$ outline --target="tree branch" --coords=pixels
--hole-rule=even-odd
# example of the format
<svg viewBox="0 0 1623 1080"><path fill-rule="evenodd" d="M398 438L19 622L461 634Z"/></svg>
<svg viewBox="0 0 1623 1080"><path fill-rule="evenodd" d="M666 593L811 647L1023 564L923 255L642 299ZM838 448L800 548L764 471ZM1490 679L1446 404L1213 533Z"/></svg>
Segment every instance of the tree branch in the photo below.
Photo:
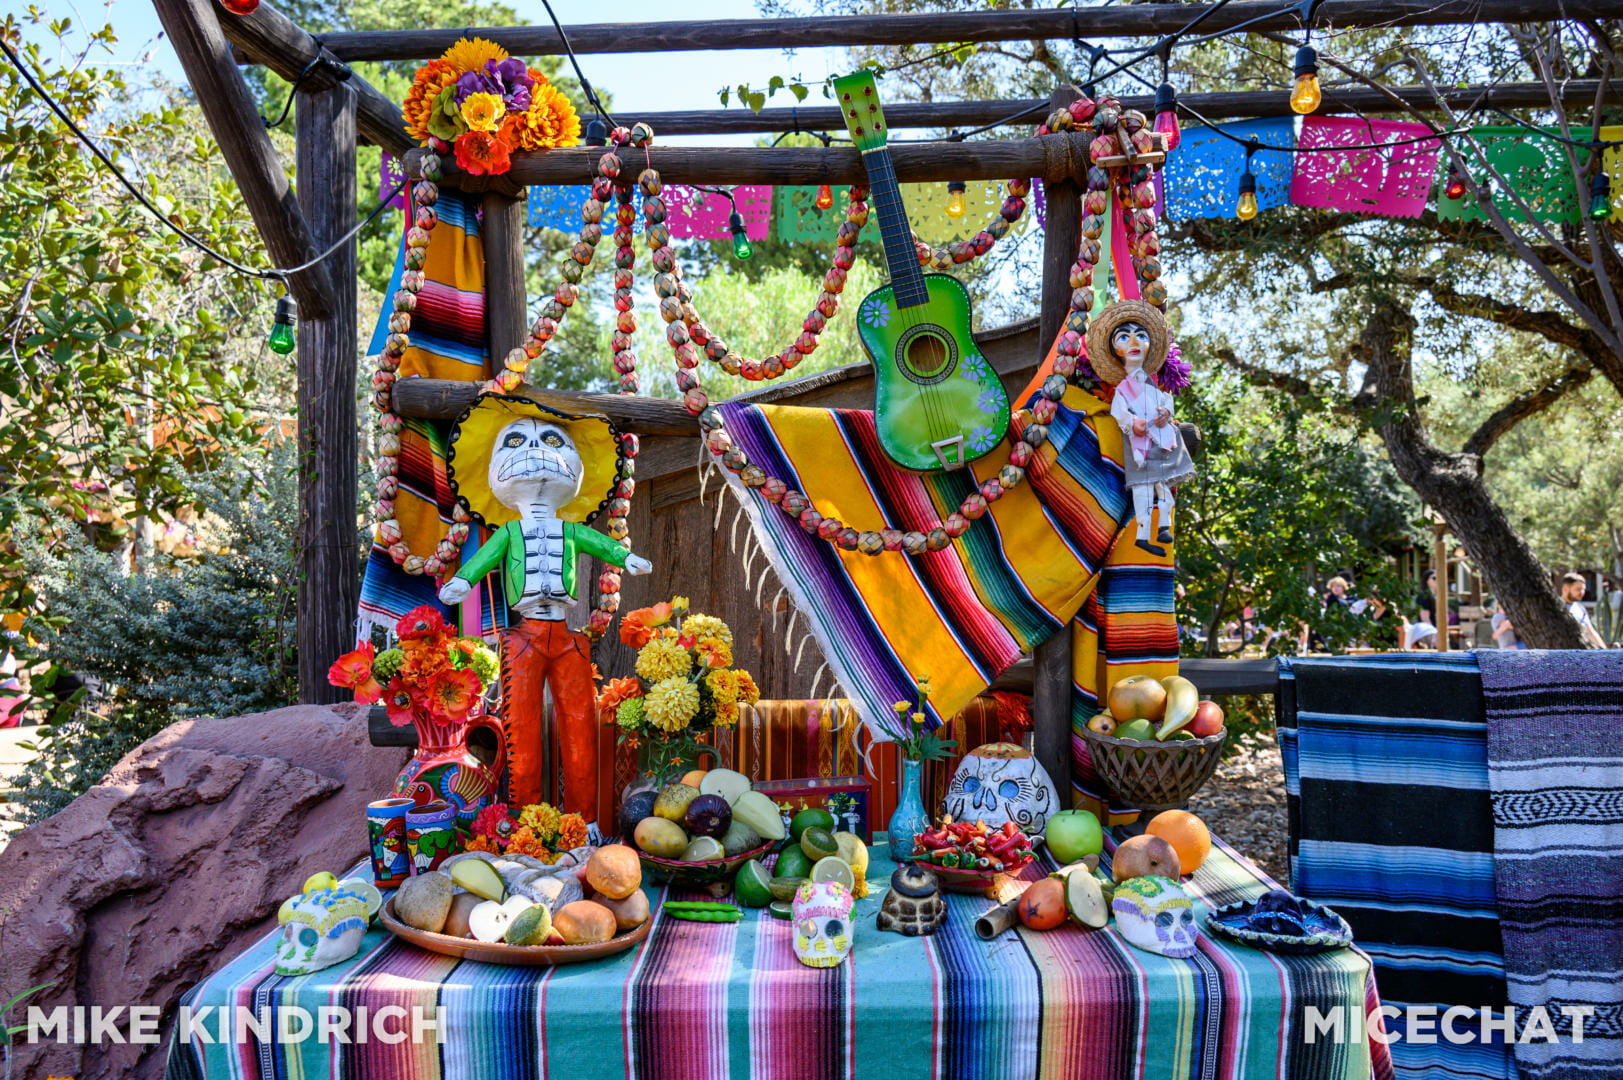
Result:
<svg viewBox="0 0 1623 1080"><path fill-rule="evenodd" d="M1583 360L1541 387L1518 395L1507 402L1487 418L1466 441L1462 449L1465 454L1481 457L1505 434L1518 423L1539 413L1590 381L1594 373L1593 364Z"/></svg>

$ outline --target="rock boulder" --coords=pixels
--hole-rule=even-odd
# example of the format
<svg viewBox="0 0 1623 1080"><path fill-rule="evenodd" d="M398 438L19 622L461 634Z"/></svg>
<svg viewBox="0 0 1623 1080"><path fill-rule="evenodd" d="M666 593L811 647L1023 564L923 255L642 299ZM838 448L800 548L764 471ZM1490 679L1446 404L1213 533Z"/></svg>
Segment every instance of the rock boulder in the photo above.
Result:
<svg viewBox="0 0 1623 1080"><path fill-rule="evenodd" d="M12 1012L10 1024L24 1023L26 1005L160 1005L166 1040L181 993L274 927L277 908L311 873L325 868L341 874L366 855L365 804L387 794L410 752L369 746L365 706L295 706L263 714L178 722L130 752L99 784L56 815L20 832L0 855L0 952L5 959L0 1001L42 982L55 984ZM77 1079L162 1077L166 1046L16 1044L13 1076L70 1076Z"/></svg>

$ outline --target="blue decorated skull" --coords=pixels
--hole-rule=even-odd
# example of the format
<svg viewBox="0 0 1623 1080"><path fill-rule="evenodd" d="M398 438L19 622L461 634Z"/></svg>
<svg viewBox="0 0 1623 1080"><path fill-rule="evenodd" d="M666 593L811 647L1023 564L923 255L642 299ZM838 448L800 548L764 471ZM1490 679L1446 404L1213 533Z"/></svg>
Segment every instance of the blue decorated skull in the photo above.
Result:
<svg viewBox="0 0 1623 1080"><path fill-rule="evenodd" d="M944 811L955 821L985 822L989 827L997 828L1010 821L1027 834L1042 832L1049 815L1060 809L1057 793L1051 780L1039 761L1028 751L1016 744L1001 742L980 745L964 758L953 776L944 800Z"/></svg>
<svg viewBox="0 0 1623 1080"><path fill-rule="evenodd" d="M1195 954L1198 933L1190 898L1177 883L1168 878L1156 876L1144 876L1130 879L1117 885L1112 900L1118 931L1130 944L1142 950L1175 958L1185 958Z"/></svg>

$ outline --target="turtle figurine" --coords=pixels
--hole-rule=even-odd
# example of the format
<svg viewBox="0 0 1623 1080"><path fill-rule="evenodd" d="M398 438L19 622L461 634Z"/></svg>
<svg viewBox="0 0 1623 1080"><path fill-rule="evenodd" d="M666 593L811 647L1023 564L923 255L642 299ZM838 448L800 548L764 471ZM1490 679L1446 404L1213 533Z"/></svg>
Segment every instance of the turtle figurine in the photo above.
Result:
<svg viewBox="0 0 1623 1080"><path fill-rule="evenodd" d="M940 893L939 882L935 873L926 867L909 863L900 865L892 874L890 885L877 916L877 926L880 931L896 932L908 936L932 935L944 922L948 911Z"/></svg>

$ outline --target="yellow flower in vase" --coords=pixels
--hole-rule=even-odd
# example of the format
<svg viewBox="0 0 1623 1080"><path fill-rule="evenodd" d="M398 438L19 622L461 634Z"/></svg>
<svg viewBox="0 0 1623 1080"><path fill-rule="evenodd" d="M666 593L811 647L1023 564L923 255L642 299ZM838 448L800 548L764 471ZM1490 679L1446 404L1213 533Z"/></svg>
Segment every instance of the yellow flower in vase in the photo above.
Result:
<svg viewBox="0 0 1623 1080"><path fill-rule="evenodd" d="M635 671L639 676L651 683L656 683L672 678L686 676L691 670L692 664L690 654L676 639L660 637L649 642L639 650Z"/></svg>
<svg viewBox="0 0 1623 1080"><path fill-rule="evenodd" d="M722 703L718 702L715 709L716 714L714 722L716 726L727 727L735 725L739 718L739 708L735 702Z"/></svg>
<svg viewBox="0 0 1623 1080"><path fill-rule="evenodd" d="M720 619L714 616L695 612L683 621L682 631L696 640L714 638L729 646L733 645L733 636L729 627Z"/></svg>
<svg viewBox="0 0 1623 1080"><path fill-rule="evenodd" d="M657 727L665 731L673 732L681 730L697 715L700 705L700 696L698 687L680 676L664 679L652 687L644 700L647 717Z"/></svg>
<svg viewBox="0 0 1623 1080"><path fill-rule="evenodd" d="M707 637L699 640L695 645L695 649L704 666L713 669L726 668L731 665L733 659L730 644L714 637Z"/></svg>
<svg viewBox="0 0 1623 1080"><path fill-rule="evenodd" d="M760 700L760 693L750 673L745 670L740 669L736 672L739 682L739 698L743 703L753 706Z"/></svg>
<svg viewBox="0 0 1623 1080"><path fill-rule="evenodd" d="M730 670L717 670L712 672L705 678L718 705L735 705L738 698L740 687L737 673Z"/></svg>
<svg viewBox="0 0 1623 1080"><path fill-rule="evenodd" d="M493 132L498 128L505 113L505 105L500 97L491 93L477 92L468 95L461 104L461 117L471 131Z"/></svg>

